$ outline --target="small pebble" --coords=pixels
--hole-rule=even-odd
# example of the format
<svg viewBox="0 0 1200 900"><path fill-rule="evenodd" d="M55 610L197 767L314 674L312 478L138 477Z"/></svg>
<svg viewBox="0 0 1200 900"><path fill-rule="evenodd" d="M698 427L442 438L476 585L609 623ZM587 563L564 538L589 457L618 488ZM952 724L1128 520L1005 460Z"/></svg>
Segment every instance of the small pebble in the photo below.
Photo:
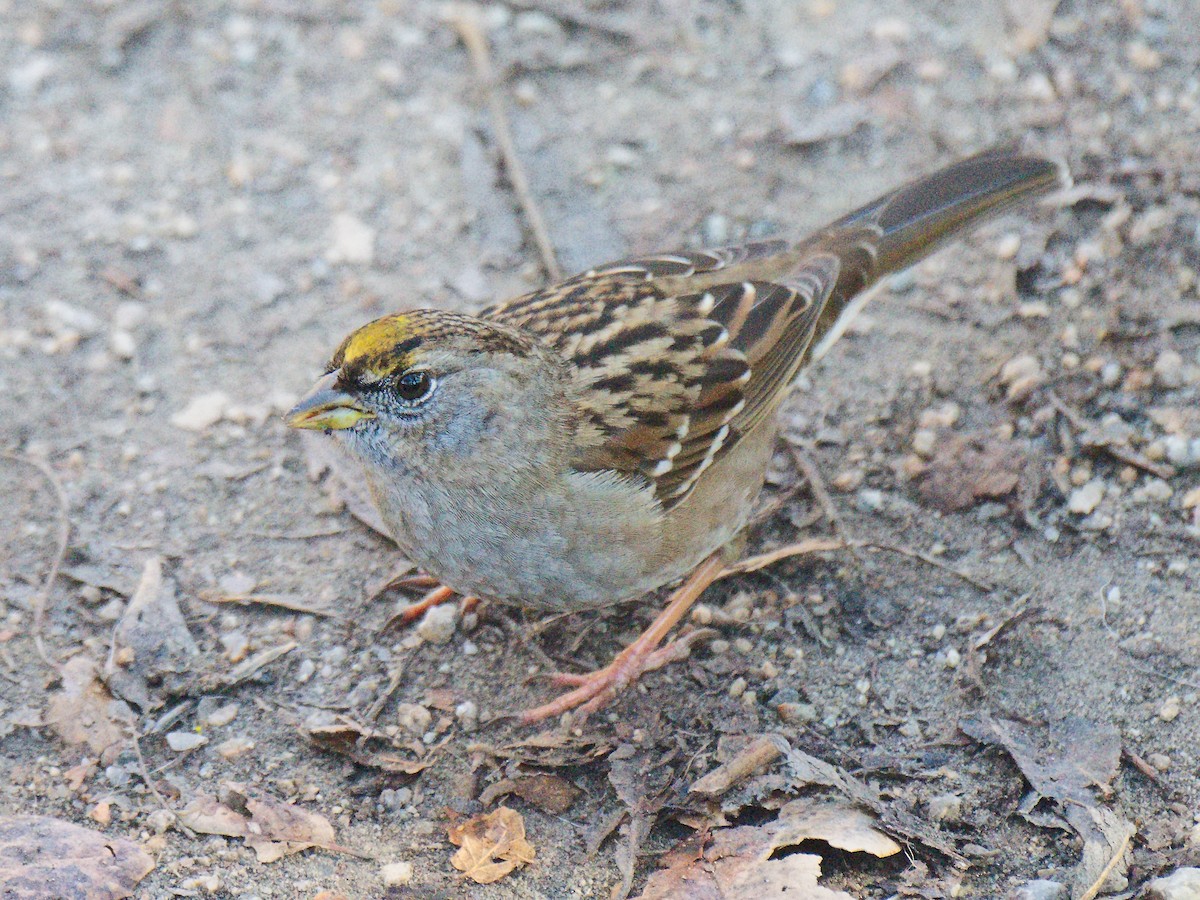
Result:
<svg viewBox="0 0 1200 900"><path fill-rule="evenodd" d="M1064 900L1068 897L1067 888L1065 884L1049 880L1038 879L1030 882L1016 889L1011 895L1012 900Z"/></svg>
<svg viewBox="0 0 1200 900"><path fill-rule="evenodd" d="M180 888L186 891L193 892L198 890L202 890L206 893L215 894L222 890L222 883L220 877L214 874L198 876L186 879L180 883Z"/></svg>
<svg viewBox="0 0 1200 900"><path fill-rule="evenodd" d="M731 698L737 698L746 692L747 684L746 678L738 677L729 685L728 692Z"/></svg>
<svg viewBox="0 0 1200 900"><path fill-rule="evenodd" d="M930 799L928 805L929 816L933 821L950 823L959 821L962 813L962 801L959 796L947 793Z"/></svg>
<svg viewBox="0 0 1200 900"><path fill-rule="evenodd" d="M397 862L384 865L380 869L384 884L388 887L398 887L406 885L410 882L413 876L413 865L409 862Z"/></svg>
<svg viewBox="0 0 1200 900"><path fill-rule="evenodd" d="M254 741L244 736L231 738L220 743L214 746L215 752L223 758L229 760L234 759L255 749L256 745Z"/></svg>
<svg viewBox="0 0 1200 900"><path fill-rule="evenodd" d="M1150 881L1146 888L1145 897L1149 900L1197 900L1200 896L1200 868L1190 867L1184 867L1178 869L1170 875Z"/></svg>
<svg viewBox="0 0 1200 900"><path fill-rule="evenodd" d="M228 396L220 391L213 391L195 397L181 410L172 415L169 420L172 425L183 430L197 432L205 430L221 420L230 402Z"/></svg>
<svg viewBox="0 0 1200 900"><path fill-rule="evenodd" d="M459 612L457 605L453 603L446 603L428 609L414 630L423 640L436 645L443 645L449 642L453 636L458 622Z"/></svg>
<svg viewBox="0 0 1200 900"><path fill-rule="evenodd" d="M399 725L413 734L423 734L429 729L432 723L432 715L429 710L419 704L409 703L401 703L397 711Z"/></svg>
<svg viewBox="0 0 1200 900"><path fill-rule="evenodd" d="M1015 232L1011 232L1002 236L997 243L995 251L998 258L1004 260L1011 260L1015 258L1020 250L1021 242L1021 238L1019 234Z"/></svg>
<svg viewBox="0 0 1200 900"><path fill-rule="evenodd" d="M1147 755L1146 760L1153 767L1160 772L1167 772L1171 767L1172 761L1170 757L1163 753L1155 752Z"/></svg>
<svg viewBox="0 0 1200 900"><path fill-rule="evenodd" d="M194 732L177 732L169 732L166 736L166 740L169 747L176 752L184 752L196 749L208 743L209 739L204 735Z"/></svg>
<svg viewBox="0 0 1200 900"><path fill-rule="evenodd" d="M1164 722L1172 722L1178 717L1181 711L1181 698L1177 695L1172 695L1165 699L1157 712L1157 716Z"/></svg>
<svg viewBox="0 0 1200 900"><path fill-rule="evenodd" d="M206 715L203 720L203 724L208 727L222 727L231 723L237 715L239 711L239 705L236 703L230 703L221 706L213 710Z"/></svg>
<svg viewBox="0 0 1200 900"><path fill-rule="evenodd" d="M477 727L479 718L479 711L478 706L474 701L468 700L460 703L455 707L455 716L459 721L464 730L471 731Z"/></svg>
<svg viewBox="0 0 1200 900"><path fill-rule="evenodd" d="M785 702L778 704L776 711L781 721L788 724L801 724L816 721L819 717L819 712L813 704L800 702Z"/></svg>
<svg viewBox="0 0 1200 900"><path fill-rule="evenodd" d="M306 658L298 665L296 673L296 681L302 684L307 683L315 673L316 667L314 661Z"/></svg>
<svg viewBox="0 0 1200 900"><path fill-rule="evenodd" d="M960 665L961 659L961 654L957 649L950 647L940 654L941 660L944 667L950 669L955 669Z"/></svg>
<svg viewBox="0 0 1200 900"><path fill-rule="evenodd" d="M1177 352L1173 350L1163 350L1156 359L1153 368L1157 384L1162 387L1171 389L1180 387L1183 383L1183 357Z"/></svg>
<svg viewBox="0 0 1200 900"><path fill-rule="evenodd" d="M1094 511L1103 498L1105 491L1105 485L1103 479L1094 479L1075 489L1070 495L1067 506L1070 512L1080 515L1089 515Z"/></svg>
<svg viewBox="0 0 1200 900"><path fill-rule="evenodd" d="M912 438L912 448L915 453L924 458L930 458L933 454L937 444L937 433L931 429L922 428L915 431Z"/></svg>

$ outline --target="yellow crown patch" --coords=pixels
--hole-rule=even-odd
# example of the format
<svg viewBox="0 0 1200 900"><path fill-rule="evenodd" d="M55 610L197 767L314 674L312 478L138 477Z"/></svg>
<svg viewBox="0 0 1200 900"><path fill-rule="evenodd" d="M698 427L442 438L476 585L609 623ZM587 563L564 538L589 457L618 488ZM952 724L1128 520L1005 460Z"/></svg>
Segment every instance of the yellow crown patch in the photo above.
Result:
<svg viewBox="0 0 1200 900"><path fill-rule="evenodd" d="M441 343L457 338L470 338L479 350L487 352L506 352L525 356L531 348L530 340L513 329L470 316L437 310L421 309L379 318L359 328L348 337L334 354L329 371L340 368L353 371L360 376L383 376L392 372L409 368L416 364L423 345Z"/></svg>

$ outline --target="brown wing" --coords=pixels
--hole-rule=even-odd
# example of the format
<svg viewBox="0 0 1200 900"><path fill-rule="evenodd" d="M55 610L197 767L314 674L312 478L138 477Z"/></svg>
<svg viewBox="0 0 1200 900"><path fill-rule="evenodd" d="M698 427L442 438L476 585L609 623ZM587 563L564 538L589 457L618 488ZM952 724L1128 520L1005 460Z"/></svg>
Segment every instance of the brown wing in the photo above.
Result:
<svg viewBox="0 0 1200 900"><path fill-rule="evenodd" d="M1060 169L1048 160L1023 156L1014 145L989 150L904 186L797 243L774 239L699 253L682 252L618 262L583 273L563 283L493 308L483 315L520 327L556 348L573 368L583 424L581 470L610 469L639 474L651 481L666 507L685 498L702 472L775 409L815 341L828 332L853 297L886 274L907 267L976 223L1061 183Z"/></svg>
<svg viewBox="0 0 1200 900"><path fill-rule="evenodd" d="M773 408L798 368L824 299L838 275L838 258L827 254L816 257L785 281L723 282L717 273L794 248L783 242L765 242L732 249L691 254L672 254L611 264L494 308L483 314L537 335L554 347L572 366L583 422L584 451L577 465L582 470L612 469L641 475L653 483L660 501L668 508L685 498L701 473Z"/></svg>

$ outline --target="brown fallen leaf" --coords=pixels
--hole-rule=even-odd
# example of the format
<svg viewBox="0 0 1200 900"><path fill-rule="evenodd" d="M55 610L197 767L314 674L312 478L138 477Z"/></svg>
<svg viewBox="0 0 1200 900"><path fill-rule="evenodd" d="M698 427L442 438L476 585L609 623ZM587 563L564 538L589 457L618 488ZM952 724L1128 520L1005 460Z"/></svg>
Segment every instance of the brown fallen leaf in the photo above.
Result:
<svg viewBox="0 0 1200 900"><path fill-rule="evenodd" d="M96 831L54 818L42 816L0 816L0 896L8 900L43 900L47 898L85 897L89 900L120 900L131 895L136 884L154 868L154 860L134 843L120 838L110 838Z"/></svg>
<svg viewBox="0 0 1200 900"><path fill-rule="evenodd" d="M968 736L982 743L1000 746L1007 752L1034 790L1043 797L1055 802L1058 812L1047 824L1060 826L1063 819L1083 840L1083 852L1073 875L1076 896L1090 888L1102 875L1108 891L1121 891L1127 885L1125 856L1129 841L1137 831L1133 824L1098 803L1096 792L1108 797L1112 792L1111 783L1117 772L1121 756L1121 736L1116 727L1107 723L1094 723L1075 717L1069 717L1054 725L1040 741L1035 739L1028 727L1017 722L984 715L960 721L959 727ZM1030 821L1040 821L1028 814Z"/></svg>
<svg viewBox="0 0 1200 900"><path fill-rule="evenodd" d="M244 838L246 845L254 850L260 863L268 863L312 847L354 853L336 844L334 828L325 817L271 797L254 798L247 795L241 786L231 783L223 786L221 801L208 794L198 795L179 815L179 822L197 832Z"/></svg>
<svg viewBox="0 0 1200 900"><path fill-rule="evenodd" d="M45 720L67 744L86 744L94 754L106 758L105 751L127 743L130 736L128 726L135 718L131 709L122 701L115 699L98 677L98 667L95 661L82 654L69 659L63 666L61 672L61 689L50 695Z"/></svg>
<svg viewBox="0 0 1200 900"><path fill-rule="evenodd" d="M637 900L794 900L855 900L850 894L823 887L819 883L821 857L812 854L796 853L780 859L761 860L732 857L710 862L706 860L682 861L671 867L654 873L648 878L644 891Z"/></svg>
<svg viewBox="0 0 1200 900"><path fill-rule="evenodd" d="M985 500L1005 497L1017 489L1026 461L1026 451L1019 443L1000 439L987 433L949 435L941 441L935 454L918 483L918 491L925 502L946 512L960 511Z"/></svg>
<svg viewBox="0 0 1200 900"><path fill-rule="evenodd" d="M491 785L482 792L478 800L486 806L491 805L499 797L509 794L515 795L544 811L554 814L561 814L567 811L582 792L579 788L560 776L543 773L535 773L512 778L506 778Z"/></svg>
<svg viewBox="0 0 1200 900"><path fill-rule="evenodd" d="M465 822L452 826L448 831L448 839L460 848L451 858L452 865L478 884L494 883L517 868L533 861L535 857L534 847L526 840L523 818L513 809L502 806L490 813L477 816Z"/></svg>
<svg viewBox="0 0 1200 900"><path fill-rule="evenodd" d="M164 702L162 695L174 695L183 691L192 678L193 662L199 651L179 607L174 581L163 578L161 558L153 557L146 562L138 585L115 630L114 650L105 667L104 680L115 693L144 711L161 707ZM132 651L132 660L126 665L118 665L115 661L121 650Z"/></svg>
<svg viewBox="0 0 1200 900"><path fill-rule="evenodd" d="M385 734L349 720L339 718L336 722L325 724L305 724L301 731L316 748L344 756L361 766L395 774L416 775L431 764L428 760L417 758L413 746L397 744ZM405 748L408 753L397 752Z"/></svg>
<svg viewBox="0 0 1200 900"><path fill-rule="evenodd" d="M779 849L817 840L848 852L865 852L881 858L899 853L902 847L875 827L875 820L863 810L840 800L822 800L805 797L789 802L780 811L777 820L760 825L714 829L709 844L700 853L694 848L667 855L668 868L651 876L640 900L761 900L802 898L846 898L850 895L823 888L818 884L820 856L798 853L778 859L771 858Z"/></svg>

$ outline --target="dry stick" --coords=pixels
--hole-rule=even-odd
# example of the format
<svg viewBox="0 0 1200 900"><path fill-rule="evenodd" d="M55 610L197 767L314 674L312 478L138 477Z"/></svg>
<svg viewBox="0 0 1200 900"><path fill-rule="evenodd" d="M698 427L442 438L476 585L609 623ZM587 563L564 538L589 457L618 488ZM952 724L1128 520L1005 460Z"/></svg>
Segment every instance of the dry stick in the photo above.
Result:
<svg viewBox="0 0 1200 900"><path fill-rule="evenodd" d="M714 580L719 580L735 575L758 570L786 558L823 552L857 548L879 550L896 553L922 562L951 574L988 594L994 590L993 586L921 552L895 545L866 541L823 538L812 538L787 545L765 553L745 558L725 568Z"/></svg>
<svg viewBox="0 0 1200 900"><path fill-rule="evenodd" d="M504 161L509 180L527 220L547 276L552 281L562 280L563 273L555 254L545 222L535 201L523 167L519 159L503 100L498 92L486 37L479 23L478 7L466 4L455 7L449 20L467 49L476 75L485 92L496 140Z"/></svg>
<svg viewBox="0 0 1200 900"><path fill-rule="evenodd" d="M789 451L807 483L811 492L838 536L846 543L852 554L861 565L865 565L865 561L859 552L855 542L846 529L816 466L804 450L800 447L789 443Z"/></svg>
<svg viewBox="0 0 1200 900"><path fill-rule="evenodd" d="M992 593L996 588L991 584L946 564L924 553L895 545L864 541L857 544L862 547L881 550L894 553L918 560L949 573L968 583L986 593Z"/></svg>
<svg viewBox="0 0 1200 900"><path fill-rule="evenodd" d="M1094 900L1112 872L1123 857L1130 842L1132 835L1126 834L1121 843L1095 882L1080 896L1078 900Z"/></svg>
<svg viewBox="0 0 1200 900"><path fill-rule="evenodd" d="M44 645L43 634L45 615L51 589L57 578L68 548L70 535L69 506L64 489L53 471L46 463L33 457L13 454L4 452L0 456L25 464L37 470L50 485L55 493L59 509L59 543L51 566L41 588L35 596L33 606L33 621L32 634L37 651L46 664L57 671L60 667L50 656Z"/></svg>

